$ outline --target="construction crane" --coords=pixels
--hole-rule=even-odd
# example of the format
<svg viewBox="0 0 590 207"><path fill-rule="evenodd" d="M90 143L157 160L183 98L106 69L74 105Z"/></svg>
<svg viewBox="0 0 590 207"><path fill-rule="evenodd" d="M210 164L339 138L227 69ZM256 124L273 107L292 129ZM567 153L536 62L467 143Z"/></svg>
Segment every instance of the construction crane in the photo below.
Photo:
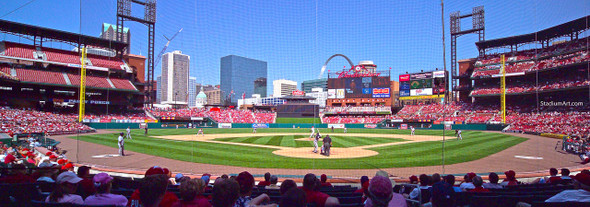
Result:
<svg viewBox="0 0 590 207"><path fill-rule="evenodd" d="M155 61L156 61L154 65L154 66L158 66L159 62L160 63L162 56L166 51L170 43L183 29L182 27L179 31L170 38L168 38L164 35L163 35L167 40L167 42L161 51L158 55Z"/></svg>

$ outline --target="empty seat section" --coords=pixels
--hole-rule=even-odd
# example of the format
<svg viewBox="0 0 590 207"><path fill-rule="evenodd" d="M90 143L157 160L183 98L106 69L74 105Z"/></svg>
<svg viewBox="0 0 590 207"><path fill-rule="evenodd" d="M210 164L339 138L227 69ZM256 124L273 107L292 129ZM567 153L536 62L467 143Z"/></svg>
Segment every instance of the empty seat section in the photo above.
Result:
<svg viewBox="0 0 590 207"><path fill-rule="evenodd" d="M66 85L67 84L62 74L63 73L58 72L48 71L37 70L23 69L18 68L16 69L17 77L20 81L31 82L43 83L56 84Z"/></svg>

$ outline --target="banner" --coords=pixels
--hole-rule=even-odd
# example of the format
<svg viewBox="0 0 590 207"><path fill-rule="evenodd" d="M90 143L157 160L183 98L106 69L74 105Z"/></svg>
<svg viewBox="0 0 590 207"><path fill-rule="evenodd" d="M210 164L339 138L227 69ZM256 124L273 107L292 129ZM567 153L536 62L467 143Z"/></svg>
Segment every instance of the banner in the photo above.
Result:
<svg viewBox="0 0 590 207"><path fill-rule="evenodd" d="M413 96L423 96L432 95L432 88L426 88L422 89L414 89L410 90L410 95Z"/></svg>
<svg viewBox="0 0 590 207"><path fill-rule="evenodd" d="M328 99L335 99L336 97L336 89L328 89Z"/></svg>
<svg viewBox="0 0 590 207"><path fill-rule="evenodd" d="M218 128L232 128L232 124L230 123L219 123L218 126Z"/></svg>
<svg viewBox="0 0 590 207"><path fill-rule="evenodd" d="M403 82L401 83L400 84L400 90L410 90L410 82Z"/></svg>
<svg viewBox="0 0 590 207"><path fill-rule="evenodd" d="M254 123L253 125L252 123L252 128L269 128L269 124L265 123L257 123L259 124Z"/></svg>
<svg viewBox="0 0 590 207"><path fill-rule="evenodd" d="M409 81L410 79L410 75L408 74L402 74L404 75L399 75L399 81L401 82L405 81Z"/></svg>
<svg viewBox="0 0 590 207"><path fill-rule="evenodd" d="M444 72L446 71L434 71L433 73L432 71L432 76L435 78L442 78L440 77L444 78L445 77L445 73Z"/></svg>
<svg viewBox="0 0 590 207"><path fill-rule="evenodd" d="M190 120L195 121L202 121L205 119L202 117L191 117Z"/></svg>
<svg viewBox="0 0 590 207"><path fill-rule="evenodd" d="M410 90L400 90L399 92L399 96L401 97L410 96Z"/></svg>
<svg viewBox="0 0 590 207"><path fill-rule="evenodd" d="M389 98L390 96L390 88L373 88L372 93L373 94L372 97L375 98Z"/></svg>
<svg viewBox="0 0 590 207"><path fill-rule="evenodd" d="M365 124L364 127L367 128L371 128L372 129L377 128L377 124Z"/></svg>
<svg viewBox="0 0 590 207"><path fill-rule="evenodd" d="M402 100L406 100L423 99L432 99L439 98L443 98L446 96L443 94L438 94L440 95L436 95L420 96L413 96L401 97L401 94L399 99Z"/></svg>
<svg viewBox="0 0 590 207"><path fill-rule="evenodd" d="M331 129L332 127L334 128L338 128L342 129L340 128L345 128L345 124L328 124L328 128Z"/></svg>
<svg viewBox="0 0 590 207"><path fill-rule="evenodd" d="M336 89L336 97L337 99L341 99L345 98L345 90L343 89Z"/></svg>
<svg viewBox="0 0 590 207"><path fill-rule="evenodd" d="M407 124L400 124L400 129L408 129L408 128Z"/></svg>

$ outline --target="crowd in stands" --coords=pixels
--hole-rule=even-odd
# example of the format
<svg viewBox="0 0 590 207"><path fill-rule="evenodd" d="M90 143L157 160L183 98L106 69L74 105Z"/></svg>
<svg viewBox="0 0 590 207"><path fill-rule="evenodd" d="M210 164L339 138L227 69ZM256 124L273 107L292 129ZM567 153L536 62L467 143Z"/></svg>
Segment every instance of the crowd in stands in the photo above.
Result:
<svg viewBox="0 0 590 207"><path fill-rule="evenodd" d="M267 111L251 111L247 110L225 109L214 110L202 108L200 109L196 108L190 109L168 109L146 108L150 113L156 117L182 117L186 118L195 117L208 117L214 120L219 123L274 123L275 121L276 113Z"/></svg>
<svg viewBox="0 0 590 207"><path fill-rule="evenodd" d="M24 133L47 133L51 135L60 134L66 134L75 133L79 131L84 132L95 131L86 125L77 122L77 116L57 114L49 112L43 112L32 110L16 109L12 109L8 107L0 107L0 133L6 133L10 135Z"/></svg>
<svg viewBox="0 0 590 207"><path fill-rule="evenodd" d="M574 53L561 55L541 60L537 62L532 61L528 61L513 63L506 65L506 73L529 72L547 69L561 66L584 62L590 60L590 54L584 51L579 51ZM471 77L486 77L491 76L496 74L500 74L501 66L497 65L487 65L489 66L476 67Z"/></svg>
<svg viewBox="0 0 590 207"><path fill-rule="evenodd" d="M362 124L377 123L381 122L386 119L393 119L397 118L399 117L390 115L380 116L358 115L339 115L337 116L323 116L322 119L322 123L331 124Z"/></svg>
<svg viewBox="0 0 590 207"><path fill-rule="evenodd" d="M344 113L342 114L351 113L368 113L387 112L391 112L391 107L387 106L355 106L337 107L333 107L327 106L324 110L324 112L333 113Z"/></svg>
<svg viewBox="0 0 590 207"><path fill-rule="evenodd" d="M360 177L359 188L348 185L336 185L329 182L325 173L318 177L310 172L304 176L300 188L295 181L288 178L279 182L278 176L265 173L263 181L256 183L254 176L246 170L234 176L204 174L200 176L189 177L166 168L157 166L150 167L145 173L143 178L130 179L125 177L114 176L104 173L91 174L88 166L75 167L63 154L57 151L49 151L42 153L37 149L4 146L0 151L0 188L13 199L1 201L6 205L15 204L57 205L75 204L83 206L101 205L178 207L183 206L223 207L276 206L298 207L315 206L321 207L340 206L364 206L368 207L381 206L480 206L486 203L501 206L526 206L550 203L578 202L578 206L588 205L590 201L590 171L584 170L572 176L568 168L563 168L560 172L554 168L549 169L549 176L539 177L527 183L518 180L515 171L511 170L504 172L502 181L497 173L492 172L484 178L472 172L457 180L453 174L443 175L436 173L429 175L410 176L404 183L396 183L387 172L379 171L372 177L364 176Z"/></svg>
<svg viewBox="0 0 590 207"><path fill-rule="evenodd" d="M538 91L542 91L560 89L577 87L590 86L590 80L578 79L580 80L563 80L552 82L548 82L535 86L534 83L518 85L510 86L506 86L506 93L509 94L528 93ZM502 90L498 87L491 88L477 88L472 91L470 95L483 95L500 94Z"/></svg>
<svg viewBox="0 0 590 207"><path fill-rule="evenodd" d="M144 122L144 120L152 120L151 118L147 116L144 112L134 112L136 113L130 112L132 113L128 113L108 114L107 115L101 114L85 114L84 119L94 120L98 120L104 122L110 122L113 120L123 120L133 122Z"/></svg>

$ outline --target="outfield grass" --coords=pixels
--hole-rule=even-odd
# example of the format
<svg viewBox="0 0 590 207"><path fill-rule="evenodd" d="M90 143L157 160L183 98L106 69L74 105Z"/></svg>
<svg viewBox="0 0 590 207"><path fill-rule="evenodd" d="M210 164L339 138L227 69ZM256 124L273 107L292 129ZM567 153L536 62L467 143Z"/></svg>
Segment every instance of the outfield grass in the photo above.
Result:
<svg viewBox="0 0 590 207"><path fill-rule="evenodd" d="M297 123L314 124L321 124L321 119L319 118L276 118L276 123Z"/></svg>
<svg viewBox="0 0 590 207"><path fill-rule="evenodd" d="M243 143L288 147L298 148L301 147L313 147L312 139L299 140L295 140L302 138L309 138L309 136L297 135L288 135L284 136L280 135L278 136L259 136L245 137L219 138L213 140L220 141ZM404 139L394 138L384 138L366 137L344 136L331 136L332 140L333 147L351 147L362 146L386 143L405 141ZM321 141L319 143L321 146Z"/></svg>
<svg viewBox="0 0 590 207"><path fill-rule="evenodd" d="M143 130L132 130L133 140L126 140L126 150L179 160L193 162L259 168L321 169L364 169L423 166L436 166L442 164L442 141L435 141L371 148L379 153L379 155L363 158L339 159L309 159L278 156L273 154L274 149L259 147L250 147L224 144L188 141L167 140L143 136ZM522 142L527 139L504 134L475 131L463 131L463 141L456 141L453 136L454 132L446 131L452 140L445 142L445 164L453 164L480 159ZM117 149L117 133L122 130L108 134L80 136L80 140L109 146ZM364 134L409 134L409 130L359 129L349 129L348 133L359 133L356 139L362 138ZM150 129L149 136L188 134L196 134L196 129ZM205 133L251 133L251 129L205 129ZM309 132L309 129L258 129L258 134L268 132ZM436 130L417 130L415 134L428 135L442 135L444 131ZM331 130L321 129L323 133L329 134ZM276 144L276 140L268 143L272 145ZM374 140L374 138L367 138L367 140Z"/></svg>

